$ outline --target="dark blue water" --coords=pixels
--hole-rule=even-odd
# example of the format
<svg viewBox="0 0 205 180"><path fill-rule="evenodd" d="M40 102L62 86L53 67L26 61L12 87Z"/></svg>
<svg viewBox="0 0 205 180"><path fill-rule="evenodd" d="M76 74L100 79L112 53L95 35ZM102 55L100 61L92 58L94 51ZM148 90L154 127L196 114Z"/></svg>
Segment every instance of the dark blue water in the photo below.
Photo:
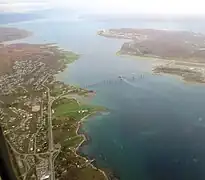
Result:
<svg viewBox="0 0 205 180"><path fill-rule="evenodd" d="M79 84L83 87L90 84L96 83L98 84L89 88L96 90L97 94L91 103L107 106L110 110L110 114L90 118L83 126L83 130L87 132L92 139L91 144L84 146L82 150L85 154L96 158L98 165L105 168L110 168L123 180L205 180L205 139L205 86L201 85L185 83L178 78L170 76L153 76L151 70L152 64L157 62L146 59L123 57L116 56L114 52L118 51L124 41L122 40L107 39L96 35L96 31L101 28L128 27L190 30L200 32L205 32L205 27L202 23L188 22L184 23L156 21L146 22L139 21L119 22L111 22L84 21L59 20L47 20L25 23L13 24L12 26L24 28L35 32L34 36L26 39L25 42L40 43L55 42L66 49L72 50L81 54L81 58L66 69L66 70L57 77L67 83ZM145 78L132 80L132 72L137 77L143 73ZM127 77L128 81L120 81L118 78L119 74Z"/></svg>

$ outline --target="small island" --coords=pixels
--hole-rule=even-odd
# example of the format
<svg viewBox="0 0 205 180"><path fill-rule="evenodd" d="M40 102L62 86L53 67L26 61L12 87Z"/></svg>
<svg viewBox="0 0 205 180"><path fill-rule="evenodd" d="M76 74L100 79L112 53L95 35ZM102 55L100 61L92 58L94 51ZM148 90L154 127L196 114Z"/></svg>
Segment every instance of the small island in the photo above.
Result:
<svg viewBox="0 0 205 180"><path fill-rule="evenodd" d="M55 75L64 70L68 64L78 59L79 55L70 51L61 50L56 44L29 44L25 43L11 44L6 45L2 43L0 46L0 125L7 143L11 160L17 179L31 180L44 179L57 179L62 180L66 179L73 180L106 180L107 178L104 172L99 169L92 164L94 160L83 157L78 154L78 149L86 139L84 135L79 133L78 131L83 120L98 112L105 111L105 108L89 105L83 100L94 95L95 92L70 85L68 85L56 80ZM1 35L1 41L12 40L25 37L30 33L23 30L0 28L0 32L5 32ZM10 34L9 38L6 36Z"/></svg>
<svg viewBox="0 0 205 180"><path fill-rule="evenodd" d="M205 69L205 35L198 33L183 31L165 30L145 29L141 29L123 28L121 29L116 29L104 30L98 31L98 35L110 38L117 38L129 40L129 42L125 42L117 54L122 55L127 55L145 57L148 59L157 59L161 60L161 64L154 67L153 70L156 73L165 73L178 75L183 77L187 81L205 83L204 67Z"/></svg>

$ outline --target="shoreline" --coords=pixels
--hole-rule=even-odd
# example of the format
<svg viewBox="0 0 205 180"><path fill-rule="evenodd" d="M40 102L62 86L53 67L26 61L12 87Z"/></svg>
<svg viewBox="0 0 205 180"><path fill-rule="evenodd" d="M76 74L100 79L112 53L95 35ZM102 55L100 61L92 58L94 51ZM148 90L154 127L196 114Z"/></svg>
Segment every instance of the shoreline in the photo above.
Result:
<svg viewBox="0 0 205 180"><path fill-rule="evenodd" d="M5 26L0 25L0 30L2 29L4 30L9 29L7 30L14 31L15 33L15 30L17 34L14 34L19 37L15 37L10 39L0 39L0 44L6 45L9 44L13 44L13 41L16 41L25 39L29 37L33 36L34 33L30 31L26 30L13 27ZM2 36L4 35L3 33Z"/></svg>
<svg viewBox="0 0 205 180"><path fill-rule="evenodd" d="M77 147L75 147L74 152L75 155L78 156L82 157L85 161L89 160L89 159L79 154L78 153L79 148L83 146L84 142L87 142L87 137L86 139L85 132L84 134L82 130L82 133L79 133L79 132L81 128L81 126L86 119L93 115L95 115L99 112L97 111L95 111L93 112L92 113L87 115L80 119L81 120L76 123L78 124L76 130L75 129L76 136L80 136L84 138L83 139L78 145L76 143ZM109 179L106 173L102 169L98 168L91 163L89 165L95 170L100 171L98 172L102 173L106 180L110 180ZM66 67L61 70L61 72L65 72L64 71L68 65L74 63L72 62L68 63L65 63ZM77 102L79 105L79 100L75 97L74 98ZM91 97L95 96L93 95L95 94L91 93ZM60 72L54 75L54 76L58 75ZM58 81L62 82L64 81L60 80ZM79 59L79 56L76 58ZM89 102L88 103L89 105Z"/></svg>
<svg viewBox="0 0 205 180"><path fill-rule="evenodd" d="M178 61L173 59L169 59L165 58L163 59L159 57L144 56L129 54L124 54L119 51L115 53L117 56L124 57L132 58L134 59L141 60L145 59L146 60L151 61L153 67L152 68L151 72L157 75L158 74L162 74L167 75L174 76L180 80L186 83L195 84L204 84L205 82L205 71L204 73L205 67L205 63L191 62L184 61L182 60ZM167 71L163 71L163 68L168 70ZM189 71L188 73L184 73L184 71ZM175 72L175 69L177 69L177 72ZM191 78L194 77L195 79ZM202 77L203 79L203 80L201 79ZM162 70L158 70L161 69L162 69Z"/></svg>
<svg viewBox="0 0 205 180"><path fill-rule="evenodd" d="M167 59L163 59L159 57L144 56L130 54L126 53L128 54L123 53L122 54L120 50L116 52L116 55L122 57L130 57L137 58L138 57L146 59L149 58L149 60L154 60L159 61L162 60L160 61L169 60Z"/></svg>
<svg viewBox="0 0 205 180"><path fill-rule="evenodd" d="M77 153L78 149L83 145L83 143L87 141L86 137L84 133L79 133L79 131L84 120L93 115L97 113L95 110L93 113L89 114L86 116L80 119L80 121L79 121L75 132L76 134L76 136L80 136L84 138L83 139L79 144L77 143L76 142L77 147L74 147L74 155L82 157L86 162L90 159L86 159L88 158L82 156ZM0 44L5 45L10 45L21 44L21 42L17 43L15 43L15 41L24 39L33 35L35 33L29 31L16 28L13 28L13 30L19 31L19 35L21 33L25 33L25 35L20 36L22 37L17 37L10 40L4 40L0 42ZM65 61L64 64L65 66L60 68L60 72L52 74L51 76L55 79L55 76L59 74L61 72L65 71L66 67L70 64L74 62L75 60L79 59L79 55L72 52L72 53L76 55L76 57L71 61ZM67 52L71 52L70 50L67 51L66 49L62 48L55 43L39 43L38 45L42 46L55 47L61 51L66 53ZM109 179L105 172L102 170L94 166L91 161L91 163L89 163L90 167L94 169L95 170L99 171L104 176L105 180L109 180ZM32 45L32 43L22 43L25 44ZM64 81L58 80L62 82ZM67 85L71 85L73 84L69 84ZM8 28L9 30L9 27Z"/></svg>
<svg viewBox="0 0 205 180"><path fill-rule="evenodd" d="M78 153L79 148L83 146L83 143L87 141L87 139L85 135L85 132L84 134L82 130L82 133L79 133L79 131L81 128L81 126L86 119L93 115L95 115L99 112L97 111L96 111L92 112L93 113L87 115L80 119L77 124L78 124L77 127L76 132L75 130L76 136L80 136L83 137L83 140L79 143L77 147L75 147L74 153L76 156L80 156L81 157L86 161L88 160L89 162L89 159L79 154ZM106 180L110 180L109 179L106 173L102 169L98 168L91 163L89 165L95 170L100 171L98 172L102 173ZM54 75L52 76L56 76L60 73L65 71L65 70L67 66L68 68L69 64L72 64L75 60L74 61L65 63L66 67L64 67L59 73L57 73ZM57 46L60 50L64 51L68 51L63 48L59 48L59 46ZM81 57L79 56L81 55L77 54L78 56L76 60L78 60ZM77 101L78 104L79 102L79 100L77 98L73 98ZM91 93L91 97L93 97L95 93ZM65 83L61 80L57 80L59 81ZM51 43L51 45L54 44L55 46L55 43ZM70 85L69 82L68 84ZM87 98L89 99L88 96ZM82 89L84 89L83 87ZM88 103L89 105L89 102Z"/></svg>
<svg viewBox="0 0 205 180"><path fill-rule="evenodd" d="M128 54L128 53L126 54L122 53L119 51L117 51L116 54L117 56L124 57L128 57L139 58L137 57L144 59L151 60L149 61L153 60L160 61L166 63L172 62L175 63L180 63L189 64L186 66L197 65L204 65L205 68L205 63L192 62L192 61L189 62L181 60L179 61L175 60L178 58L173 59L171 58L166 58L165 56L165 58L150 56L140 55L142 56L138 55Z"/></svg>
<svg viewBox="0 0 205 180"><path fill-rule="evenodd" d="M77 151L78 151L80 147L82 147L84 142L87 142L87 137L86 139L85 132L84 134L82 130L82 133L79 133L79 130L81 130L81 126L85 120L91 116L96 114L98 112L94 112L90 114L85 116L86 117L80 118L82 119L78 122L78 126L76 130L76 135L79 136L83 137L83 139L75 149L75 155L80 156L85 160L87 160L85 161L90 160L85 157L80 155L79 155ZM96 170L102 173L104 176L106 180L110 180L109 179L106 173L102 170L98 168L91 163L90 162L91 167Z"/></svg>
<svg viewBox="0 0 205 180"><path fill-rule="evenodd" d="M109 38L131 40L128 42L124 42L120 50L115 54L118 56L135 58L139 60L145 59L146 60L151 60L153 64L152 72L156 73L165 74L175 75L180 76L183 81L191 83L205 83L205 62L204 60L205 54L201 53L204 49L204 43L201 41L205 40L205 36L195 33L188 31L165 31L157 29L149 29L127 28L119 28L117 29L111 29L105 30L105 29L97 31L97 34L100 36Z"/></svg>

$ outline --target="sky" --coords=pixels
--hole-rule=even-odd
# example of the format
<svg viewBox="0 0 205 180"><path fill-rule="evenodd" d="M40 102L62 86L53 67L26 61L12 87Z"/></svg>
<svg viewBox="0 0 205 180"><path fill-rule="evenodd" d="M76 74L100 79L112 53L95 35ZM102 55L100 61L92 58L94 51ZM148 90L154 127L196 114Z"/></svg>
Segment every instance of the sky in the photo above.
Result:
<svg viewBox="0 0 205 180"><path fill-rule="evenodd" d="M185 14L192 15L205 14L204 8L205 4L205 0L0 0L0 11L9 12L24 12L32 10L36 10L43 9L59 7L60 8L66 8L78 10L82 10L95 13L132 13L140 14L138 13L155 14Z"/></svg>

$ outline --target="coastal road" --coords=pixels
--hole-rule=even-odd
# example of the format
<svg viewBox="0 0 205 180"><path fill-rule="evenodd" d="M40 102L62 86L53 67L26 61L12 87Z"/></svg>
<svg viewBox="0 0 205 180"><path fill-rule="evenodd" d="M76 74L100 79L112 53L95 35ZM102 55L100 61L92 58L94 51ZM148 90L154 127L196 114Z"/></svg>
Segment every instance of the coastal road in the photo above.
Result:
<svg viewBox="0 0 205 180"><path fill-rule="evenodd" d="M48 92L48 131L49 145L49 149L52 153L54 149L53 137L52 126L52 112L51 108L52 104L52 101L50 97L50 90L51 89L47 88Z"/></svg>
<svg viewBox="0 0 205 180"><path fill-rule="evenodd" d="M47 89L48 101L48 111L47 109L48 113L48 133L49 149L49 170L50 178L48 179L53 180L55 180L55 176L54 161L56 157L55 155L54 157L55 152L53 136L52 125L52 108L51 108L54 101L59 98L63 96L64 94L61 95L56 98L52 98L50 94L50 89L46 86L43 84L43 86ZM73 90L69 91L70 92Z"/></svg>
<svg viewBox="0 0 205 180"><path fill-rule="evenodd" d="M49 77L51 75L48 75L44 80L42 83L42 87L43 86L47 89L48 103L48 111L47 109L48 115L48 136L49 152L49 161L48 159L49 166L50 178L48 179L52 180L55 180L55 172L53 159L54 151L54 143L53 139L52 122L52 110L51 108L53 101L50 94L50 89L44 84Z"/></svg>
<svg viewBox="0 0 205 180"><path fill-rule="evenodd" d="M50 90L47 86L46 89L47 87L48 99L48 132L49 148L50 153L49 158L49 166L50 176L50 180L55 180L54 165L53 159L54 145L53 137L52 124L52 109L51 111L52 101L50 95Z"/></svg>

